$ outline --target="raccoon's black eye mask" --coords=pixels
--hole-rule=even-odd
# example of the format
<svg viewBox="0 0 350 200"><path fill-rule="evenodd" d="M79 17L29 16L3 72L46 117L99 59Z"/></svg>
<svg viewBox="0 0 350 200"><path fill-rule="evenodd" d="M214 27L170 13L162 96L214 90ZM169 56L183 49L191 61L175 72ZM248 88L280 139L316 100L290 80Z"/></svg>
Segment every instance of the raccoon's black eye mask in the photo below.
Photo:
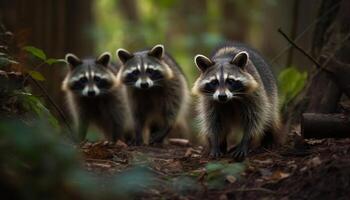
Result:
<svg viewBox="0 0 350 200"><path fill-rule="evenodd" d="M152 80L158 80L163 78L163 76L161 72L161 71L150 68L146 69L146 72Z"/></svg>
<svg viewBox="0 0 350 200"><path fill-rule="evenodd" d="M230 91L232 91L239 92L244 90L244 86L242 82L237 80L231 79L227 79L226 82Z"/></svg>
<svg viewBox="0 0 350 200"><path fill-rule="evenodd" d="M112 84L107 80L103 78L98 77L94 77L94 81L97 87L101 89L106 89L110 88Z"/></svg>
<svg viewBox="0 0 350 200"><path fill-rule="evenodd" d="M88 81L89 80L85 77L83 77L78 80L71 83L70 86L72 90L82 90L85 86Z"/></svg>
<svg viewBox="0 0 350 200"><path fill-rule="evenodd" d="M217 88L219 85L219 81L216 79L213 80L205 84L203 89L204 89L205 92L214 92Z"/></svg>

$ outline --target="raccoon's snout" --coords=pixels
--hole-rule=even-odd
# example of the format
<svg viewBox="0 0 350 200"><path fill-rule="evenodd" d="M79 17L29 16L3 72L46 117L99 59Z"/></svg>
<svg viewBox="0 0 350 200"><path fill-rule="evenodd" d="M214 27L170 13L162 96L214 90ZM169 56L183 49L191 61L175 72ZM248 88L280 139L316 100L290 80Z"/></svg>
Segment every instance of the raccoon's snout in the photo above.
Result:
<svg viewBox="0 0 350 200"><path fill-rule="evenodd" d="M149 86L150 85L146 82L142 83L140 85L142 89L147 89Z"/></svg>
<svg viewBox="0 0 350 200"><path fill-rule="evenodd" d="M135 86L136 88L143 89L148 89L152 87L154 85L152 80L151 79L147 77L145 80L141 78L136 81Z"/></svg>
<svg viewBox="0 0 350 200"><path fill-rule="evenodd" d="M89 97L95 97L99 95L100 94L100 90L94 85L92 86L86 86L82 92L82 96Z"/></svg>
<svg viewBox="0 0 350 200"><path fill-rule="evenodd" d="M214 100L219 101L217 102L223 103L228 102L231 98L232 100L233 94L229 91L227 90L223 91L217 90L213 95Z"/></svg>
<svg viewBox="0 0 350 200"><path fill-rule="evenodd" d="M225 102L229 99L228 98L226 94L219 94L218 96L218 100L221 102Z"/></svg>
<svg viewBox="0 0 350 200"><path fill-rule="evenodd" d="M87 94L89 97L94 97L96 94L97 93L93 90L89 90Z"/></svg>

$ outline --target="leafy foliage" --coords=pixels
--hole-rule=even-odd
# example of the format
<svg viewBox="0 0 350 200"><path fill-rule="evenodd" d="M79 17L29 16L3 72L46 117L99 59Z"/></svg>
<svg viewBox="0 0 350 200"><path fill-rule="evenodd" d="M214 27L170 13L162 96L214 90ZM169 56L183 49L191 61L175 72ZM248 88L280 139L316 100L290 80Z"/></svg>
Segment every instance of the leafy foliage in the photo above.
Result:
<svg viewBox="0 0 350 200"><path fill-rule="evenodd" d="M23 105L20 107L25 109L24 113L34 113L35 119L39 119L47 121L56 129L59 129L59 122L43 104L39 98L29 92L28 91L28 87L23 86L27 76L20 73L20 79L14 81L9 79L3 80L5 81L1 86L7 85L11 86L15 84L19 84L19 87L6 87L6 95L3 99L4 101L7 99L14 99L10 96L15 96L17 101L18 105ZM0 66L6 66L12 63L17 64L23 68L23 71L27 71L28 74L34 79L40 81L44 81L45 79L43 75L38 71L34 70L30 70L24 67L23 63L19 63L11 59L9 55L5 53L1 53L0 57L4 62ZM32 55L45 63L49 63L53 64L62 61L55 59L51 58L47 59L47 57L43 50L37 48L32 46L28 46L23 48L24 50L28 52ZM3 104L7 104L9 102L0 102ZM38 69L38 66L34 67Z"/></svg>
<svg viewBox="0 0 350 200"><path fill-rule="evenodd" d="M58 121L51 113L42 103L38 98L30 93L22 92L17 92L25 108L30 111L34 111L34 112L39 119L44 120L48 120L48 121L54 128L59 129L59 123Z"/></svg>
<svg viewBox="0 0 350 200"><path fill-rule="evenodd" d="M27 46L23 48L25 50L31 54L32 55L40 59L41 60L45 61L47 57L46 58L46 54L43 51L43 50L37 48L32 46Z"/></svg>
<svg viewBox="0 0 350 200"><path fill-rule="evenodd" d="M296 69L296 68L292 67L288 67L281 72L278 77L279 88L280 100L281 101L283 106L288 104L304 87L307 79L307 72L301 72Z"/></svg>
<svg viewBox="0 0 350 200"><path fill-rule="evenodd" d="M40 81L44 81L46 79L44 77L40 72L31 70L27 72L29 73L28 74L36 80Z"/></svg>
<svg viewBox="0 0 350 200"><path fill-rule="evenodd" d="M118 175L109 177L98 177L82 169L79 162L79 156L75 148L61 140L57 134L51 134L56 131L45 123L41 122L35 122L29 125L19 121L6 122L0 122L0 162L0 186L8 192L1 198L10 199L45 199L53 197L56 199L123 199L132 198L144 189L152 184L153 175L146 168L140 167L132 168Z"/></svg>
<svg viewBox="0 0 350 200"><path fill-rule="evenodd" d="M245 169L245 165L242 163L233 163L215 162L211 162L213 163L208 163L205 168L208 175L205 180L208 182L208 187L212 189L219 188L223 187L225 182L227 179L227 177L234 177L239 178L240 173L242 173Z"/></svg>
<svg viewBox="0 0 350 200"><path fill-rule="evenodd" d="M31 46L26 46L22 48L30 54L41 61L43 62L34 68L37 68L41 66L41 65L46 64L50 65L50 66L54 64L65 62L64 60L60 59L51 58L47 58L47 56L44 51L38 48ZM38 71L34 70L29 70L28 73L33 79L40 81L44 81L45 79L43 75Z"/></svg>

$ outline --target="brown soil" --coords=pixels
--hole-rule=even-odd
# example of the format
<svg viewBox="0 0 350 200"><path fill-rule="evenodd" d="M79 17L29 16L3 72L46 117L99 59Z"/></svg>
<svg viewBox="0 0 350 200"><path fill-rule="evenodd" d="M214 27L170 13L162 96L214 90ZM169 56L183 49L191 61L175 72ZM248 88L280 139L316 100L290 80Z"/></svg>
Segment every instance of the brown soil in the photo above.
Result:
<svg viewBox="0 0 350 200"><path fill-rule="evenodd" d="M208 173L205 167L210 163L235 163L230 158L224 158L219 161L213 161L202 155L203 148L199 146L182 146L168 145L161 147L151 147L147 146L135 147L129 147L123 143L111 144L107 142L91 143L85 143L81 148L85 156L85 165L88 170L101 174L113 174L121 172L136 165L146 163L157 178L159 184L147 190L141 195L139 199L218 199L222 200L229 199L343 199L350 199L350 139L333 140L335 139L309 140L305 141L295 134L289 137L289 142L284 147L270 150L262 149L251 152L245 162L245 169L237 176L226 176L223 187L215 188L208 186ZM195 184L189 183L180 193L176 184L164 184L168 180L175 180L179 177L183 177L187 175L195 179Z"/></svg>

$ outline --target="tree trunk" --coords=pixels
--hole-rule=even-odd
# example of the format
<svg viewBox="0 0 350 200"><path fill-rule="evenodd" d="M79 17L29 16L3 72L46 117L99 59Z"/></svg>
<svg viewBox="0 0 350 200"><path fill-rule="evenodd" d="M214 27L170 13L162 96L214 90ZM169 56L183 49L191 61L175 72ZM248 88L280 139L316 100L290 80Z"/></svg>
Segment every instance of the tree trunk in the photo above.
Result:
<svg viewBox="0 0 350 200"><path fill-rule="evenodd" d="M317 59L319 63L325 70L317 67L309 77L309 81L303 92L299 96L293 105L287 110L292 124L300 121L301 114L305 112L312 113L333 113L337 112L338 104L342 94L342 90L337 83L337 77L331 72L335 70L333 65L326 60L331 58L333 54L339 52L339 46L345 46L344 40L338 39L340 35L344 35L345 30L336 28L340 26L342 27L344 16L348 16L344 13L344 8L347 7L344 2L329 0L323 0L320 7L319 16L321 19L316 25L314 33L314 38L312 44L312 56L315 58L319 58L325 54L327 59ZM347 28L345 33L349 33L350 29ZM333 5L329 7L324 5Z"/></svg>
<svg viewBox="0 0 350 200"><path fill-rule="evenodd" d="M92 39L89 36L88 31L93 20L92 11L92 0L62 0L58 1L52 0L2 0L0 3L0 18L8 29L13 32L20 46L31 45L43 49L48 57L59 58L63 58L66 53L71 52L83 57L90 55L94 52ZM38 70L44 74L46 80L43 84L50 94L59 104L63 104L62 94L60 89L62 78L62 67L57 66L55 67L44 66ZM21 59L21 55L17 55Z"/></svg>

